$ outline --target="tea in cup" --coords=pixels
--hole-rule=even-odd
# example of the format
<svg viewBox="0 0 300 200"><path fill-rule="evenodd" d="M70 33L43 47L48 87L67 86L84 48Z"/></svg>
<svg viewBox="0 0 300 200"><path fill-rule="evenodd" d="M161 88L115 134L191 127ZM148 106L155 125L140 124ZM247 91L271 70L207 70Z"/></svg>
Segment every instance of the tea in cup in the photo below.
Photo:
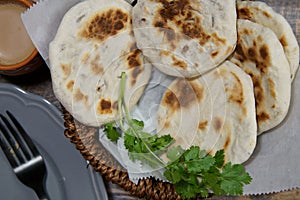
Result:
<svg viewBox="0 0 300 200"><path fill-rule="evenodd" d="M21 14L28 8L32 5L32 2L28 0L0 0L0 73L7 75L18 75L28 73L38 68L43 62L43 61L37 50L31 40L26 30L21 18Z"/></svg>

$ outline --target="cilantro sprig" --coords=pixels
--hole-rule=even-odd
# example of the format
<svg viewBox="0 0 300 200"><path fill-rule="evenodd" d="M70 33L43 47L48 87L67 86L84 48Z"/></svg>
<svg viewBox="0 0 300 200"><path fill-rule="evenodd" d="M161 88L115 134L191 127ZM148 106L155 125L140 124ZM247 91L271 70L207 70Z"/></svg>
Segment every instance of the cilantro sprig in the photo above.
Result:
<svg viewBox="0 0 300 200"><path fill-rule="evenodd" d="M126 149L128 150L130 159L134 161L139 160L153 167L161 166L165 166L165 162L158 156L164 152L167 148L174 140L170 135L166 135L159 137L143 131L144 127L143 121L136 120L131 118L130 114L125 101L124 97L126 81L126 73L122 71L121 77L120 92L118 100L119 123L121 129L124 134L124 144ZM106 132L107 136L111 141L116 142L121 134L122 133L118 132L116 127L112 127L111 124L106 124L104 130ZM127 129L125 126L125 122L128 127Z"/></svg>
<svg viewBox="0 0 300 200"><path fill-rule="evenodd" d="M125 131L124 140L124 144L126 148L130 153L129 155L130 159L134 161L138 160L142 161L146 163L152 167L156 167L160 165L164 166L165 164L158 156L166 150L167 148L174 140L170 135L166 135L159 137L156 135L152 135L146 132L143 132L144 125L143 121L135 120L137 119L132 119L132 123L133 123L135 127L129 128Z"/></svg>
<svg viewBox="0 0 300 200"><path fill-rule="evenodd" d="M192 198L198 196L203 197L207 197L211 191L216 195L235 195L243 193L243 186L250 183L252 179L249 174L245 171L244 166L239 164L224 163L224 150L220 150L213 156L207 154L205 150L200 150L200 148L196 146L192 146L187 150L183 150L180 146L168 151L167 157L171 160L166 167L164 175L168 180L174 184L177 193L180 194L183 199L188 198Z"/></svg>
<svg viewBox="0 0 300 200"><path fill-rule="evenodd" d="M186 150L182 149L179 145L168 149L169 145L175 141L170 135L166 135L159 137L143 131L144 127L143 121L132 119L129 112L124 99L125 86L126 82L126 75L123 71L121 75L120 93L118 101L119 123L121 131L111 123L104 125L104 131L109 139L115 142L120 138L123 131L124 135L124 144L129 153L129 158L134 161L139 160L143 163L147 163L151 167L163 166L165 169L164 175L167 180L174 184L176 191L184 199L198 197L207 197L211 193L218 195L235 195L242 194L244 185L249 184L252 180L251 176L246 172L244 166L240 164L225 163L224 159L225 157L224 150L217 151L214 156L207 154L205 150L200 150L201 147L193 146ZM169 162L165 163L159 156L166 151ZM129 127L125 128L125 123Z"/></svg>

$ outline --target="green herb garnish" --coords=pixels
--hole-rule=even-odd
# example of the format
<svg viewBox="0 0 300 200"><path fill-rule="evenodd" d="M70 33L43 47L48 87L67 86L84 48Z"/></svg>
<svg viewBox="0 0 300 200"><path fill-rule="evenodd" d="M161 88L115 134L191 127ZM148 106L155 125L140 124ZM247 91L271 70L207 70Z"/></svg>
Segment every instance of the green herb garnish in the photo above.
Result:
<svg viewBox="0 0 300 200"><path fill-rule="evenodd" d="M165 163L161 161L159 157L157 156L164 152L167 148L174 140L170 135L166 135L159 137L156 135L152 135L148 133L142 131L144 127L144 123L135 119L132 120L133 127L129 128L125 131L124 140L124 144L126 148L131 154L129 154L130 158L134 161L136 160L140 160L145 162L149 165L153 167L155 167L161 164L165 165ZM152 155L155 154L156 156Z"/></svg>
<svg viewBox="0 0 300 200"><path fill-rule="evenodd" d="M116 125L115 127L113 123L108 123L104 125L104 131L106 134L108 139L109 139L113 142L115 142L121 137L121 133L117 130Z"/></svg>
<svg viewBox="0 0 300 200"><path fill-rule="evenodd" d="M218 151L213 157L198 147L192 146L189 150L184 150L179 147L173 148L168 151L167 157L171 160L166 167L164 175L170 182L174 184L177 193L180 194L183 199L188 198L192 198L198 196L207 197L211 191L216 195L235 195L243 193L243 186L250 183L252 179L249 174L245 171L244 166L239 164L224 163L224 150Z"/></svg>
<svg viewBox="0 0 300 200"><path fill-rule="evenodd" d="M130 159L134 161L139 160L146 163L152 167L156 167L160 165L165 167L165 163L159 156L159 154L163 153L167 148L174 140L170 135L166 135L159 137L143 131L144 127L143 121L132 119L129 112L124 99L124 95L126 82L126 74L123 72L121 76L120 92L118 101L119 121L120 127L124 135L124 144L129 153ZM112 141L117 141L119 137L119 134L116 127L112 126L112 124L106 124L104 130L106 133L108 138ZM125 128L125 122L128 127L129 128Z"/></svg>

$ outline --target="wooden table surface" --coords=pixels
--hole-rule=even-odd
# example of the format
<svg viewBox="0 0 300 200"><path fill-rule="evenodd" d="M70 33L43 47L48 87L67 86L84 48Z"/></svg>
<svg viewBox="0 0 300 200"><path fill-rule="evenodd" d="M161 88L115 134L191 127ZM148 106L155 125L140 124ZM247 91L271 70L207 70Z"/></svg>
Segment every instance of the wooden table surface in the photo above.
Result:
<svg viewBox="0 0 300 200"><path fill-rule="evenodd" d="M40 95L52 103L56 106L61 110L60 103L56 98L53 93L50 73L46 65L45 65L36 71L30 74L16 77L12 77L0 75L0 82L4 82L11 83L15 85L28 92ZM300 0L264 0L277 11L281 13L288 20L292 27L299 43L300 39ZM239 200L258 199L287 200L300 199L300 189L293 189L295 190L281 192L279 193L263 195L259 195L234 197L213 197L209 199L230 199ZM107 180L104 180L106 187L108 193L109 199L117 200L126 199L138 199L130 195L130 193L125 191L121 188ZM74 147L74 151L76 150Z"/></svg>

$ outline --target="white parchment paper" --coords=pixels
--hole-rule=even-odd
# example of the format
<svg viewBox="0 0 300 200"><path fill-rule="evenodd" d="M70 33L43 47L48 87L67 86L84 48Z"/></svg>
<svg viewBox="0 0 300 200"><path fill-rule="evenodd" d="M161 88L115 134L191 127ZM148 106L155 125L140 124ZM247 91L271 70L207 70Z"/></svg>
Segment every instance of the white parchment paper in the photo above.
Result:
<svg viewBox="0 0 300 200"><path fill-rule="evenodd" d="M254 153L250 159L245 164L247 170L253 178L252 184L245 186L244 194L256 194L276 192L296 188L300 188L300 151L299 147L300 141L300 78L298 74L293 82L292 95L290 110L288 115L281 125L270 131L265 133L258 137L258 143ZM67 11L71 7L81 0L43 0L22 15L22 19L29 34L33 42L48 65L48 46L55 36L57 29L63 16ZM117 145L109 141L104 134L100 134L100 140L102 143L122 165L128 169L131 180L135 182L142 177L147 177L151 175L163 179L161 175L162 171L159 170L154 173L144 173L144 166L140 163L133 164L124 153L124 148L121 140ZM145 116L144 121L149 124L153 123L148 116L153 115L150 111L150 115L141 114L140 116ZM140 111L138 110L133 114L139 115Z"/></svg>
<svg viewBox="0 0 300 200"><path fill-rule="evenodd" d="M48 53L49 48L49 44L55 36L59 25L61 20L64 15L72 6L81 1L82 0L40 0L32 7L26 11L21 16L26 29L33 42L40 54L43 58L49 67Z"/></svg>

